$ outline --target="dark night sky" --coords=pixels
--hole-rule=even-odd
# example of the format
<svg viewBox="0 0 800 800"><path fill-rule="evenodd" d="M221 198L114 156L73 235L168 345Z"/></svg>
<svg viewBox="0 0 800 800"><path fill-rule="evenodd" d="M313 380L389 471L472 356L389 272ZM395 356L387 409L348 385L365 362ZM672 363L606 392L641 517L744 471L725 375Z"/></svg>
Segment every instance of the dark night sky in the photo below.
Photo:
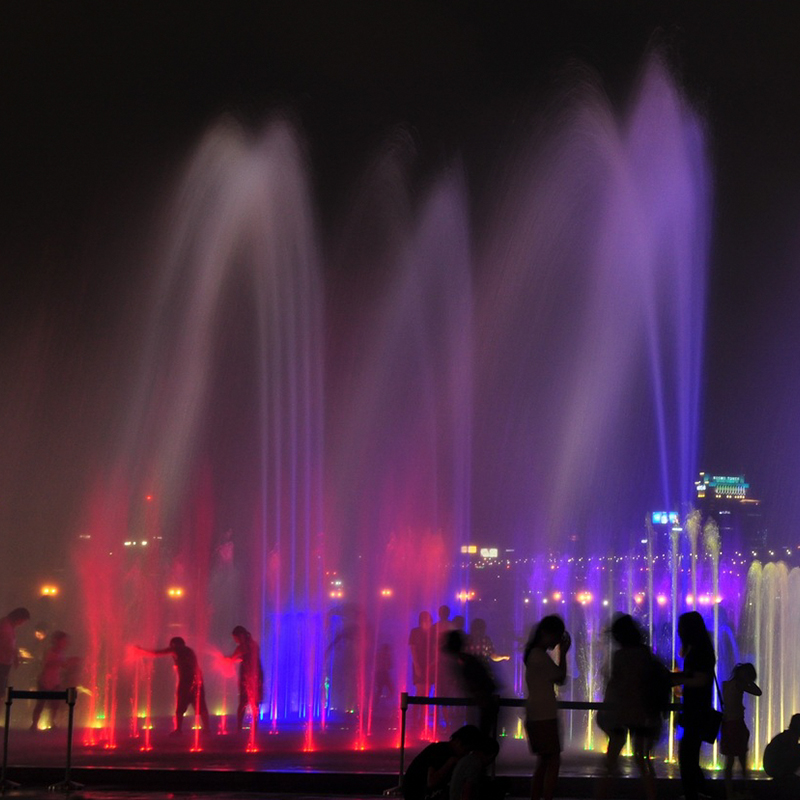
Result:
<svg viewBox="0 0 800 800"><path fill-rule="evenodd" d="M38 376L46 391L61 393L60 413L41 420L41 436L61 437L85 400L69 380L70 364L101 362L119 308L106 301L120 290L122 271L137 269L130 261L110 265L96 254L136 250L138 232L147 229L166 184L205 125L225 111L256 126L278 107L292 114L306 135L325 227L333 228L354 174L393 126L406 125L420 146L420 177L460 148L473 153L521 109L547 96L566 62L577 57L598 71L613 102L623 104L645 51L660 44L692 103L707 123L714 182L713 249L709 291L702 463L713 471L744 472L767 505L773 526L789 530L800 513L797 394L800 389L798 278L800 190L800 7L790 2L586 2L394 1L379 2L257 2L115 3L87 2L6 2L0 11L0 256L3 270L2 367L6 376L56 333L66 361L62 375ZM61 458L48 465L8 459L16 445L13 410L28 402L5 388L3 491L17 493L25 475L52 478L51 504L65 503L73 487ZM35 393L35 379L27 375L24 390Z"/></svg>

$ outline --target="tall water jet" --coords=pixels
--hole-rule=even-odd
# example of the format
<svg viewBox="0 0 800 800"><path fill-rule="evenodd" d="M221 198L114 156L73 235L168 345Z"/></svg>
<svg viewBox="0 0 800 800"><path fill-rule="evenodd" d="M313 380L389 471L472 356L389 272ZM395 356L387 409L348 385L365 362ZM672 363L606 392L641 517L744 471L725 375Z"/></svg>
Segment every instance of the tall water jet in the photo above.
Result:
<svg viewBox="0 0 800 800"><path fill-rule="evenodd" d="M265 643L269 715L310 720L319 713L323 628L322 601L325 551L321 537L322 383L321 303L313 218L304 178L303 159L292 130L278 122L252 142L232 124L223 123L210 131L194 155L172 209L139 368L127 415L127 430L111 459L119 474L122 496L131 504L147 495L159 498L160 527L171 532L190 519L183 548L175 540L150 543L161 548L162 570L186 582L186 596L193 607L181 616L199 650L206 650L210 632L220 642L221 630L208 630L212 572L232 571L238 618L218 621L228 632L238 622L244 623ZM216 510L210 484L199 481L210 455L226 469L227 508ZM236 523L221 562L212 564L211 532L223 515ZM187 505L200 508L207 504L206 519L186 515ZM87 605L97 602L90 584L85 584ZM116 527L125 529L132 520L123 518ZM220 409L229 415L219 427Z"/></svg>

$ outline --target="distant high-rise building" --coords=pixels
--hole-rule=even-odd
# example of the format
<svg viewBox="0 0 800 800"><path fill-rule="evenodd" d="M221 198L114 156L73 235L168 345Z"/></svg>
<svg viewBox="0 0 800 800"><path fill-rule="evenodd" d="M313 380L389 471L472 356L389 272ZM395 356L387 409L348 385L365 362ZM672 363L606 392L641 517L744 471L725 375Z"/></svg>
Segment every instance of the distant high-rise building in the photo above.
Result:
<svg viewBox="0 0 800 800"><path fill-rule="evenodd" d="M745 552L762 548L766 545L766 527L764 523L760 501L748 495L749 485L742 476L722 476L701 472L695 484L696 490L695 505L701 513L703 526L710 518L718 525L723 550Z"/></svg>

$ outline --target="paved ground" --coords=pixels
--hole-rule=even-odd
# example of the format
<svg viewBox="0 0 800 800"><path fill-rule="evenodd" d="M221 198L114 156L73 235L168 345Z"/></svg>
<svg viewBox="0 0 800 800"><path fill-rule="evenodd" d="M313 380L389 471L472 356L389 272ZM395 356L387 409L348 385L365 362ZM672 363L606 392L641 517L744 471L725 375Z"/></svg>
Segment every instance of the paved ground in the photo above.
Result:
<svg viewBox="0 0 800 800"><path fill-rule="evenodd" d="M253 742L247 735L197 736L190 732L181 737L170 737L168 720L151 732L148 740L120 730L112 747L95 737L94 745L85 744L95 736L91 731L76 731L71 777L86 787L70 796L77 800L250 800L255 797L300 800L341 797L350 800L374 800L397 784L400 765L399 737L396 731L386 730L383 736L359 738L351 731L332 729L310 733L303 729L262 730ZM67 738L64 731L41 732L13 728L9 741L9 778L21 783L24 789L6 794L24 800L47 796L47 786L63 780ZM597 776L601 757L598 753L572 749L564 754L559 787L559 798L595 798L598 793ZM496 773L502 791L510 797L527 797L533 763L524 740L503 738ZM606 800L620 800L641 797L641 788L630 759L623 759L623 776L614 783ZM659 800L672 800L682 793L675 765L665 762L663 753L657 764ZM739 787L739 792L758 798L771 798L770 783L762 779ZM405 755L405 766L426 742L409 742ZM713 783L718 800L725 798L721 781Z"/></svg>

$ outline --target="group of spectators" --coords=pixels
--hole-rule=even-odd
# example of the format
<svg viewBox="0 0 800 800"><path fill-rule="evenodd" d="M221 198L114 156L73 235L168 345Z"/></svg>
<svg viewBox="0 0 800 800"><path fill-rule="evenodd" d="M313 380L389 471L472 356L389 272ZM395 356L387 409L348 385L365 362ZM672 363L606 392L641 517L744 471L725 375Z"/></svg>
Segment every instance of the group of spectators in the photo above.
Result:
<svg viewBox="0 0 800 800"><path fill-rule="evenodd" d="M609 736L599 794L607 796L610 779L617 773L620 754L629 736L646 800L656 799L656 785L652 754L676 696L680 698L678 759L685 800L698 800L711 794L700 761L702 745L720 740L720 752L725 758L724 780L727 798L733 800L733 769L738 760L744 778L748 777L749 731L745 723L744 695L760 696L755 667L751 663L736 664L729 678L720 685L716 675L716 654L702 615L693 611L680 615L677 625L683 669L671 672L652 652L639 625L629 614L617 615L609 631L616 647L612 658L602 711L598 712L597 724ZM437 639L444 664L448 657L460 665L463 693L475 698L482 713L479 727L467 726L456 731L449 742L428 746L412 764L403 786L407 800L421 800L448 794L450 800L468 800L490 797L492 792L483 778L465 782L445 779L469 768L460 764L469 755L470 773L481 774L497 754L497 742L490 737L497 710L491 703L495 689L485 678L478 679L480 662L486 674L493 647L486 653L469 652L467 638L452 628ZM532 782L532 800L553 800L560 768L561 739L556 688L565 682L571 638L561 617L549 614L533 628L523 652L526 685L525 726L529 747L537 759ZM788 730L774 738L764 752L764 769L774 778L781 797L800 798L800 714L794 716ZM428 662L414 656L423 632L436 631L436 626L428 624L423 612L410 638L415 687L427 695L434 685L426 680L422 667ZM721 709L714 708L715 686ZM437 689L436 696L448 696Z"/></svg>

